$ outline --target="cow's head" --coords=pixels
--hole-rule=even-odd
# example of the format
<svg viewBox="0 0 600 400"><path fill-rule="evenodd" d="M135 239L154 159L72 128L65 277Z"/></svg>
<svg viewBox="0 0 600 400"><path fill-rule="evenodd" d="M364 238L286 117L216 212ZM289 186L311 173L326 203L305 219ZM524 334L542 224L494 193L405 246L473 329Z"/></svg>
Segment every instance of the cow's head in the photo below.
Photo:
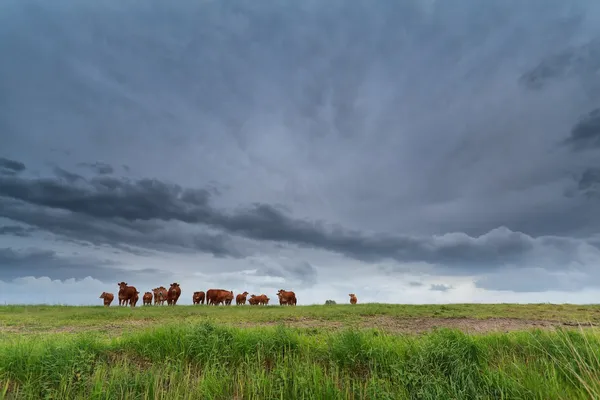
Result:
<svg viewBox="0 0 600 400"><path fill-rule="evenodd" d="M248 294L248 292L246 291L242 293L242 296L247 296Z"/></svg>
<svg viewBox="0 0 600 400"><path fill-rule="evenodd" d="M349 295L351 298L356 296L354 295L356 294L351 293L353 294L349 294Z"/></svg>
<svg viewBox="0 0 600 400"><path fill-rule="evenodd" d="M179 287L179 284L177 283L173 283L172 282L171 287Z"/></svg>
<svg viewBox="0 0 600 400"><path fill-rule="evenodd" d="M152 293L150 292L145 292L145 295L150 295L151 297Z"/></svg>
<svg viewBox="0 0 600 400"><path fill-rule="evenodd" d="M124 289L126 288L128 284L125 282L122 282L118 283L118 285L120 289Z"/></svg>
<svg viewBox="0 0 600 400"><path fill-rule="evenodd" d="M106 295L105 291L104 293L103 291L99 298L104 298Z"/></svg>

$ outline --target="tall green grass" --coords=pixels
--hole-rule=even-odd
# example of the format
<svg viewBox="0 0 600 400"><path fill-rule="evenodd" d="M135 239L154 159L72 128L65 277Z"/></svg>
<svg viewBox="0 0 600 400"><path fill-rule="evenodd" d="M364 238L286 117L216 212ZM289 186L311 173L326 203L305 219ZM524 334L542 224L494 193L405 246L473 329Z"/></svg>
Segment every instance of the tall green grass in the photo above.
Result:
<svg viewBox="0 0 600 400"><path fill-rule="evenodd" d="M362 331L350 330L331 332L312 329L301 330L279 327L239 329L206 323L169 325L112 339L89 333L82 334L16 337L11 336L0 339L0 398L17 399L380 399L581 399L600 398L600 334L592 330L537 331L473 336L445 329L421 336L389 335L377 330Z"/></svg>

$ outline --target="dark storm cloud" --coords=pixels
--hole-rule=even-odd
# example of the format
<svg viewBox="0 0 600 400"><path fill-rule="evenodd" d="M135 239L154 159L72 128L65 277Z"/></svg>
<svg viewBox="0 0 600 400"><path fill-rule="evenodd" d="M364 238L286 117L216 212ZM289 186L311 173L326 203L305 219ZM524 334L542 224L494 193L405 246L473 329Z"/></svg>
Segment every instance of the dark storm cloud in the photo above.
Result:
<svg viewBox="0 0 600 400"><path fill-rule="evenodd" d="M114 172L114 168L110 165L106 163L100 162L96 162L94 163L80 163L77 165L81 166L86 167L90 169L94 172L100 175L104 175L111 174ZM129 169L124 166L124 168L126 171Z"/></svg>
<svg viewBox="0 0 600 400"><path fill-rule="evenodd" d="M554 54L543 59L536 67L522 75L520 78L521 83L532 89L540 89L557 80L573 77L584 78L589 75L594 76L600 68L600 38L596 38L583 45L572 47Z"/></svg>
<svg viewBox="0 0 600 400"><path fill-rule="evenodd" d="M30 276L37 277L48 277L54 280L79 279L83 279L89 276L104 282L110 282L121 279L150 276L163 277L165 272L153 269L145 269L135 271L116 267L114 262L86 257L68 257L62 256L53 251L32 248L17 250L9 248L0 248L0 281L10 281L16 278Z"/></svg>
<svg viewBox="0 0 600 400"><path fill-rule="evenodd" d="M249 239L328 250L368 262L391 259L401 262L423 261L440 266L431 272L471 274L543 261L554 270L570 261L595 262L582 238L600 231L600 205L587 178L597 155L572 149L597 146L593 114L576 123L579 116L598 107L597 42L597 1L536 0L532 2L464 0L457 4L441 1L402 1L260 2L185 2L174 5L159 1L78 3L10 0L0 16L0 89L9 96L0 96L0 146L5 155L17 155L38 178L7 172L0 182L0 215L76 241L138 251L157 249L171 251L196 250L224 256L246 254L232 243ZM310 267L297 267L296 279L313 276ZM50 178L46 166L61 164ZM130 180L119 178L124 163ZM203 185L219 181L219 191Z"/></svg>
<svg viewBox="0 0 600 400"><path fill-rule="evenodd" d="M600 196L600 168L589 168L583 172L578 182L578 189L582 192L589 196L596 197Z"/></svg>
<svg viewBox="0 0 600 400"><path fill-rule="evenodd" d="M243 254L226 234L199 232L176 226L175 227L151 221L104 220L77 213L72 213L45 207L36 207L20 202L5 200L0 197L0 215L38 228L52 233L69 241L83 245L108 246L134 254L147 255L149 250L176 252L202 251L218 257L239 257Z"/></svg>
<svg viewBox="0 0 600 400"><path fill-rule="evenodd" d="M31 233L35 231L35 229L33 228L24 227L16 225L10 225L8 226L0 226L0 235L12 235L22 237L27 237L31 235Z"/></svg>
<svg viewBox="0 0 600 400"><path fill-rule="evenodd" d="M429 290L434 291L446 292L452 289L452 286L447 285L443 284L432 284Z"/></svg>
<svg viewBox="0 0 600 400"><path fill-rule="evenodd" d="M0 174L9 175L14 175L24 170L26 165L21 162L1 157L0 158Z"/></svg>
<svg viewBox="0 0 600 400"><path fill-rule="evenodd" d="M177 185L149 179L129 180L105 177L97 177L77 183L55 178L31 178L7 176L0 178L0 196L13 200L12 207L9 201L0 210L0 216L23 222L68 235L73 238L86 240L111 237L109 226L121 233L114 240L123 240L135 245L147 240L153 244L164 238L149 240L159 223L178 222L209 227L219 230L222 234L198 239L192 246L206 251L228 253L224 250L227 236L223 234L239 235L250 239L281 242L333 251L364 261L391 259L402 262L422 261L433 264L445 265L463 273L479 269L497 268L503 265L522 262L544 248L557 250L555 262L577 257L578 242L566 239L548 237L535 239L527 235L504 228L493 230L479 237L473 237L460 233L449 234L438 237L425 237L365 233L319 222L294 218L287 213L271 205L255 204L228 212L214 207L211 203L211 195L207 190L183 188ZM33 207L47 208L47 211L30 211L21 202ZM57 218L63 217L63 222L55 224Z"/></svg>
<svg viewBox="0 0 600 400"><path fill-rule="evenodd" d="M597 148L600 148L600 107L590 112L578 121L571 131L570 137L565 140L565 144L569 145L575 150L579 151Z"/></svg>

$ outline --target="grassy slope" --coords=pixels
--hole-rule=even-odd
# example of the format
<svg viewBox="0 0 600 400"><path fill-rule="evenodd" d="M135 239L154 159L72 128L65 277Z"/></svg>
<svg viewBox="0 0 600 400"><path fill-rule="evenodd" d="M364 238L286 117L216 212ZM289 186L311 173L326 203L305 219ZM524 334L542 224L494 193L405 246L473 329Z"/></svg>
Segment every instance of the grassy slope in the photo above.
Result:
<svg viewBox="0 0 600 400"><path fill-rule="evenodd" d="M350 321L369 315L385 314L400 317L504 317L586 322L598 319L598 307L534 305L467 305L421 306L361 305L362 306L237 308L179 307L174 308L104 309L100 307L34 307L16 306L0 307L0 324L29 329L35 332L24 336L15 332L0 336L0 398L71 398L94 399L147 398L232 399L347 399L351 398L398 399L474 398L567 399L600 398L600 332L569 330L554 332L533 331L504 334L467 335L457 331L441 330L425 335L392 335L376 330L357 331L353 330L329 331L321 329L298 330L281 326L240 329L226 324L248 321L281 321L294 318L315 318ZM49 329L62 326L105 326L116 319L123 322L152 321L150 327L136 328L118 337L103 334L102 330L79 333L42 333Z"/></svg>

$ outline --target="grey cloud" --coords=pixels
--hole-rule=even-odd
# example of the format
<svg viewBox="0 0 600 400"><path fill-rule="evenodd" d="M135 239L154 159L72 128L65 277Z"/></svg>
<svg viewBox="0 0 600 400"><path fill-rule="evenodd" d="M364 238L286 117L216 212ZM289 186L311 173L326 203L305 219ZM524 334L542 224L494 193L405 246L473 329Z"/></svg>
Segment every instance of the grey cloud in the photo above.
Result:
<svg viewBox="0 0 600 400"><path fill-rule="evenodd" d="M0 214L76 241L139 251L199 251L243 258L249 241L258 247L294 244L300 261L309 248L324 249L368 262L391 259L436 272L470 275L512 266L538 265L541 259L554 271L563 263L595 256L582 239L600 230L600 202L577 188L586 169L595 168L596 151L574 153L571 149L582 145L597 150L590 117L572 131L571 146L561 145L579 116L598 107L597 46L597 2L590 0L489 1L465 0L455 5L442 1L352 1L267 3L243 0L233 5L220 2L185 2L175 5L153 0L139 2L51 3L35 0L8 2L0 26L0 86L8 96L0 98L0 139L3 154L17 156L28 165L25 173L5 173L0 184ZM25 180L26 172L46 174L55 163L63 167L51 177ZM92 167L98 159L115 170L110 175ZM534 81L542 83L539 91L525 89ZM202 185L218 181L219 191ZM524 70L539 67L520 79Z"/></svg>
<svg viewBox="0 0 600 400"><path fill-rule="evenodd" d="M0 158L0 174L9 175L14 175L24 170L25 170L25 164L21 162L1 157Z"/></svg>
<svg viewBox="0 0 600 400"><path fill-rule="evenodd" d="M48 277L52 279L64 280L73 278L82 279L89 276L104 282L116 282L120 279L126 279L146 277L162 278L165 272L153 269L145 269L136 271L117 267L114 262L81 256L75 257L68 257L62 256L53 251L40 249L30 248L17 250L9 248L0 248L0 281L10 281L16 278L29 276L38 277Z"/></svg>
<svg viewBox="0 0 600 400"><path fill-rule="evenodd" d="M306 261L286 260L276 259L267 264L257 260L249 259L250 263L258 267L255 275L260 276L284 278L286 281L293 282L295 286L302 288L311 287L317 283L318 277L318 271L313 265Z"/></svg>
<svg viewBox="0 0 600 400"><path fill-rule="evenodd" d="M575 76L580 77L583 75L595 75L600 67L600 38L596 38L583 45L569 48L561 52L559 52L542 60L536 67L522 75L519 80L523 84L529 88L534 89L540 89L557 80Z"/></svg>
<svg viewBox="0 0 600 400"><path fill-rule="evenodd" d="M432 284L429 290L434 291L446 292L452 289L452 286L447 285L443 284Z"/></svg>
<svg viewBox="0 0 600 400"><path fill-rule="evenodd" d="M54 167L53 171L56 176L65 180L70 183L73 183L79 180L83 180L84 178L80 175L67 171L59 167Z"/></svg>
<svg viewBox="0 0 600 400"><path fill-rule="evenodd" d="M245 254L232 240L227 234L200 232L158 223L154 221L144 221L104 220L76 213L66 213L55 209L44 207L33 207L22 202L10 201L3 201L0 196L0 215L38 228L52 233L69 241L83 245L108 246L134 254L145 255L155 251L163 251L180 253L196 251L200 251L212 254L217 257L240 257Z"/></svg>
<svg viewBox="0 0 600 400"><path fill-rule="evenodd" d="M420 287L424 286L424 284L420 282L412 281L410 283L409 281L409 286L414 287Z"/></svg>
<svg viewBox="0 0 600 400"><path fill-rule="evenodd" d="M578 182L578 189L582 192L588 196L592 197L596 197L600 196L600 168L589 168L583 172Z"/></svg>
<svg viewBox="0 0 600 400"><path fill-rule="evenodd" d="M548 237L535 239L527 235L502 227L477 237L471 237L462 233L453 233L434 237L381 234L367 234L320 222L293 218L282 210L267 204L255 204L228 212L215 208L211 203L211 194L205 189L187 189L177 185L146 179L135 181L105 177L96 177L77 185L55 178L8 177L0 177L0 195L33 205L66 211L90 219L109 220L114 224L121 224L128 229L151 230L152 223L174 221L201 226L207 226L227 234L238 235L251 239L281 242L333 251L364 261L391 259L402 262L422 261L427 263L444 265L465 273L478 268L497 268L507 264L520 263L543 249L560 248L556 259L568 259L576 256L578 242L572 240ZM32 218L7 207L0 210L0 216L34 224ZM79 224L86 230L90 230L90 224ZM224 236L216 236L221 241Z"/></svg>
<svg viewBox="0 0 600 400"><path fill-rule="evenodd" d="M90 169L96 173L100 175L105 175L114 173L114 168L110 165L106 163L100 162L96 162L94 163L79 163L78 165L86 167ZM128 171L128 167L127 166L123 166L126 171Z"/></svg>
<svg viewBox="0 0 600 400"><path fill-rule="evenodd" d="M600 107L590 112L578 121L571 131L570 137L565 140L565 144L569 145L575 150L580 151L589 149L600 148Z"/></svg>
<svg viewBox="0 0 600 400"><path fill-rule="evenodd" d="M35 231L35 229L30 227L25 227L17 225L10 225L8 226L0 226L0 235L12 235L22 237L27 237L31 235L31 233Z"/></svg>

